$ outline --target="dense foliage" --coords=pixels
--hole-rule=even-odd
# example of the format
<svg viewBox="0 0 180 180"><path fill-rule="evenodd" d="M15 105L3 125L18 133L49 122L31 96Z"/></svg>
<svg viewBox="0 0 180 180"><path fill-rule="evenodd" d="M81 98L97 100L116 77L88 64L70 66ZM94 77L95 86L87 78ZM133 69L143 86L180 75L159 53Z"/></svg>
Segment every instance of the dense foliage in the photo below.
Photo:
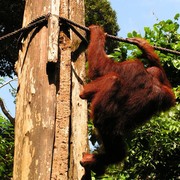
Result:
<svg viewBox="0 0 180 180"><path fill-rule="evenodd" d="M11 178L12 176L13 159L14 149L14 129L11 123L6 119L2 116L0 114L0 179L3 180L7 180Z"/></svg>

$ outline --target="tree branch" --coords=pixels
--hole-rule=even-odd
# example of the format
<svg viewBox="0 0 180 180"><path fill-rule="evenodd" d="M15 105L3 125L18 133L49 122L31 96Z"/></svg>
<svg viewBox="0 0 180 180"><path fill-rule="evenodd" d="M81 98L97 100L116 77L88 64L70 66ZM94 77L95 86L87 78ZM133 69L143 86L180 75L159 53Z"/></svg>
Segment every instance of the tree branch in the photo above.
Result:
<svg viewBox="0 0 180 180"><path fill-rule="evenodd" d="M5 86L11 82L17 80L19 78L14 78L16 79L12 79L6 82L0 86L0 88L4 87Z"/></svg>
<svg viewBox="0 0 180 180"><path fill-rule="evenodd" d="M2 99L0 97L0 106L2 110L2 111L8 119L9 119L13 126L15 125L15 118L12 117L6 109L4 105L4 103Z"/></svg>

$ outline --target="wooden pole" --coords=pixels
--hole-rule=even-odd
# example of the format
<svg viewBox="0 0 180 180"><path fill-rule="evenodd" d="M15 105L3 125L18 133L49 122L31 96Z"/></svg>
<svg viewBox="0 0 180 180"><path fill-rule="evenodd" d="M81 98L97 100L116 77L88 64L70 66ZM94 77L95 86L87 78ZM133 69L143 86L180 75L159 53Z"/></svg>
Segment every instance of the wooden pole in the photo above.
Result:
<svg viewBox="0 0 180 180"><path fill-rule="evenodd" d="M53 168L52 179L64 180L68 179L73 180L80 180L84 174L84 170L79 163L82 157L82 152L87 151L88 144L87 135L88 135L87 128L87 102L80 99L79 95L82 84L79 80L85 81L85 53L76 54L76 59L74 59L74 52L77 52L81 41L74 32L70 30L68 26L61 24L60 41L60 65L59 84L59 88L57 100L56 130L55 141L55 147L53 159ZM77 1L61 0L60 11L60 16L73 20L77 20L84 25L84 1ZM83 34L85 32L77 30Z"/></svg>
<svg viewBox="0 0 180 180"><path fill-rule="evenodd" d="M56 101L56 72L49 71L53 65L48 63L51 59L49 54L53 54L52 48L47 49L51 42L50 43L48 36L51 37L52 33L48 34L48 28L44 26L42 27L38 27L30 32L24 40L22 49L19 54L19 58L16 64L16 69L18 77L18 88L16 108L15 131L15 144L14 163L13 178L14 180L39 179L45 180L51 178L51 168L53 152L54 136L54 132ZM48 0L39 0L37 1L31 0L26 1L23 24L25 26L34 19L51 11L51 2ZM57 56L57 54L53 57Z"/></svg>
<svg viewBox="0 0 180 180"><path fill-rule="evenodd" d="M87 119L87 105L86 101L82 100L78 96L82 87L81 83L85 82L85 53L81 53L82 49L85 50L85 49L87 45L86 43L82 43L82 41L77 35L75 32L71 31L72 41L72 60L75 62L72 62L72 114L71 119L72 127L71 132L70 155L70 168L69 175L70 179L74 179L78 180L81 179L84 174L85 173L83 168L81 167L79 163L82 158L82 152L88 152L88 147L87 145L88 141L87 136L88 138ZM70 0L70 7L71 11L70 16L70 20L75 21L80 24L85 25L85 13L84 2L83 0L79 1ZM78 28L75 29L83 36L86 37L85 31L82 30ZM88 180L88 178L85 179Z"/></svg>
<svg viewBox="0 0 180 180"><path fill-rule="evenodd" d="M38 27L30 32L24 40L22 50L19 54L19 59L16 65L16 69L18 76L18 89L16 110L15 131L15 147L14 164L13 179L16 180L36 179L49 180L49 179L64 180L68 179L77 180L81 179L85 170L81 167L79 162L82 156L82 152L87 151L87 103L79 98L80 89L82 85L78 80L84 81L85 77L85 57L84 53L76 53L76 58L74 59L73 53L78 52L79 44L82 44L79 38L64 23L59 26L58 15L75 20L77 16L80 23L84 24L84 1L55 0L41 0L37 1L31 0L27 0L25 8L23 26L25 26L30 22L43 14L52 13L47 26Z"/></svg>

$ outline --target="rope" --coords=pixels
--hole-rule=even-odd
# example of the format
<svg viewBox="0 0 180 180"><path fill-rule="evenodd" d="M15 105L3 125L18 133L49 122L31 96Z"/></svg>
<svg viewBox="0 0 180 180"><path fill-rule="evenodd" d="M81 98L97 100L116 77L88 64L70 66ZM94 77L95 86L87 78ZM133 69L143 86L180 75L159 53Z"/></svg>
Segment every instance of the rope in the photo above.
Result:
<svg viewBox="0 0 180 180"><path fill-rule="evenodd" d="M90 31L88 27L84 26L83 26L72 21L68 19L63 17L59 17L60 19L61 20L66 21L66 22L75 26L86 31L87 32L89 32ZM178 51L164 48L155 46L151 46L156 50L159 50L160 51L174 54L179 55L180 55L180 52ZM128 43L132 44L134 44L127 39L129 38L124 39L126 38L122 38L108 34L106 34L106 37L112 39L116 40L117 41Z"/></svg>
<svg viewBox="0 0 180 180"><path fill-rule="evenodd" d="M19 29L15 31L0 37L0 41L4 40L5 39L15 35L22 32L33 29L34 28L43 23L47 23L48 19L52 14L48 13L48 14L41 16L37 18L30 23L25 27ZM57 16L59 18L59 22L64 21L67 23L77 27L81 29L87 31L85 32L89 32L89 28L87 27L74 22L75 21L70 20L66 18L55 15L53 16ZM154 46L152 47L156 50L158 50L164 52L170 53L178 55L180 55L180 51L173 50L160 47ZM107 33L107 38L113 39L117 41L128 43L132 43L131 44L133 43L129 41L128 38L122 38L118 37L108 34Z"/></svg>
<svg viewBox="0 0 180 180"><path fill-rule="evenodd" d="M15 35L25 31L30 30L45 22L47 22L48 17L49 19L50 14L46 14L48 15L44 15L37 18L30 23L25 27L19 29L5 35L0 37L0 41L1 41Z"/></svg>
<svg viewBox="0 0 180 180"><path fill-rule="evenodd" d="M159 50L160 51L174 54L179 55L180 55L180 52L178 51L165 48L162 47L152 46L155 50ZM107 34L107 37L115 40L128 43L136 45L136 44L129 41L128 38L124 39L125 38L121 38L111 35Z"/></svg>

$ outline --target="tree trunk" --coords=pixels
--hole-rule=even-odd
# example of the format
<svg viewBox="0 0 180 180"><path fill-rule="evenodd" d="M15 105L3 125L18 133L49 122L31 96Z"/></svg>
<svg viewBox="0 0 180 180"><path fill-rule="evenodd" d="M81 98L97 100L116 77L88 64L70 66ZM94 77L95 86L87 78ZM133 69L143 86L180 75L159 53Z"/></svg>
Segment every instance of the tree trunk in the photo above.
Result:
<svg viewBox="0 0 180 180"><path fill-rule="evenodd" d="M73 52L77 52L77 50L81 42L77 35L70 31L69 26L61 26L60 41L60 73L59 92L57 100L57 113L56 126L55 145L55 149L53 159L53 169L52 178L62 180L70 179L75 180L80 180L85 172L83 168L80 165L80 161L82 157L82 152L87 151L87 147L88 142L87 137L87 103L79 98L79 95L81 87L81 82L78 80L84 81L85 77L85 54L83 53L76 55L76 59L74 59ZM61 0L60 12L60 16L73 20L82 24L84 24L84 0L78 1ZM82 31L79 31L82 35L86 34ZM72 62L73 59L76 62Z"/></svg>
<svg viewBox="0 0 180 180"><path fill-rule="evenodd" d="M48 22L48 27L38 27L29 33L24 41L22 50L19 55L19 59L16 65L16 69L18 76L18 88L16 110L15 133L15 146L14 163L13 180L22 180L31 179L33 180L40 179L44 180L49 179L63 180L67 179L80 180L84 172L79 163L83 152L87 150L87 104L79 98L79 94L81 86L79 79L84 81L85 73L85 59L84 52L77 56L74 63L72 60L72 55L80 42L76 35L69 30L68 26L61 24L59 33L59 27L58 16L60 15L83 24L84 22L84 1L60 0L53 1L45 0L27 0L25 8L23 26L25 26L34 19L42 15L50 12L53 14Z"/></svg>
<svg viewBox="0 0 180 180"><path fill-rule="evenodd" d="M69 163L69 144L70 132L71 120L70 122L71 116L71 62L71 43L69 31L68 27L66 27L62 24L61 23L60 32L60 41L59 45L60 53L59 79L57 95L57 101L56 122L56 127L54 147L53 161L52 174L52 179L59 180L64 180L68 179ZM67 0L61 0L60 10L60 14L64 17L68 18L69 10L68 12L69 5L69 1Z"/></svg>
<svg viewBox="0 0 180 180"><path fill-rule="evenodd" d="M54 131L56 99L56 84L55 80L56 72L48 72L48 54L47 50L48 42L48 28L44 26L45 27L38 27L29 33L27 37L24 41L22 51L20 52L19 59L16 65L16 69L18 76L18 88L16 108L15 133L15 144L14 165L13 180L40 179L50 179L51 173L51 167L54 138ZM34 19L44 14L47 14L50 10L50 4L48 0L41 0L37 1L29 0L26 3L23 26L25 26Z"/></svg>
<svg viewBox="0 0 180 180"><path fill-rule="evenodd" d="M87 152L88 150L87 145L88 141L85 137L89 136L88 135L87 130L88 132L87 126L88 122L87 121L87 106L86 101L80 99L79 94L82 87L82 83L85 82L85 53L81 53L82 49L85 50L85 48L87 44L80 39L75 32L73 33L72 34L72 57L71 59L75 62L72 65L72 108L71 125L72 127L71 132L70 155L70 168L69 175L70 179L74 179L77 180L81 179L82 175L84 174L84 170L83 168L79 166L79 163L82 158L82 152ZM78 1L74 2L74 0L70 0L70 4L71 10L70 15L70 19L82 25L85 25L85 16L84 1ZM84 38L85 36L85 32L77 28L76 29Z"/></svg>

